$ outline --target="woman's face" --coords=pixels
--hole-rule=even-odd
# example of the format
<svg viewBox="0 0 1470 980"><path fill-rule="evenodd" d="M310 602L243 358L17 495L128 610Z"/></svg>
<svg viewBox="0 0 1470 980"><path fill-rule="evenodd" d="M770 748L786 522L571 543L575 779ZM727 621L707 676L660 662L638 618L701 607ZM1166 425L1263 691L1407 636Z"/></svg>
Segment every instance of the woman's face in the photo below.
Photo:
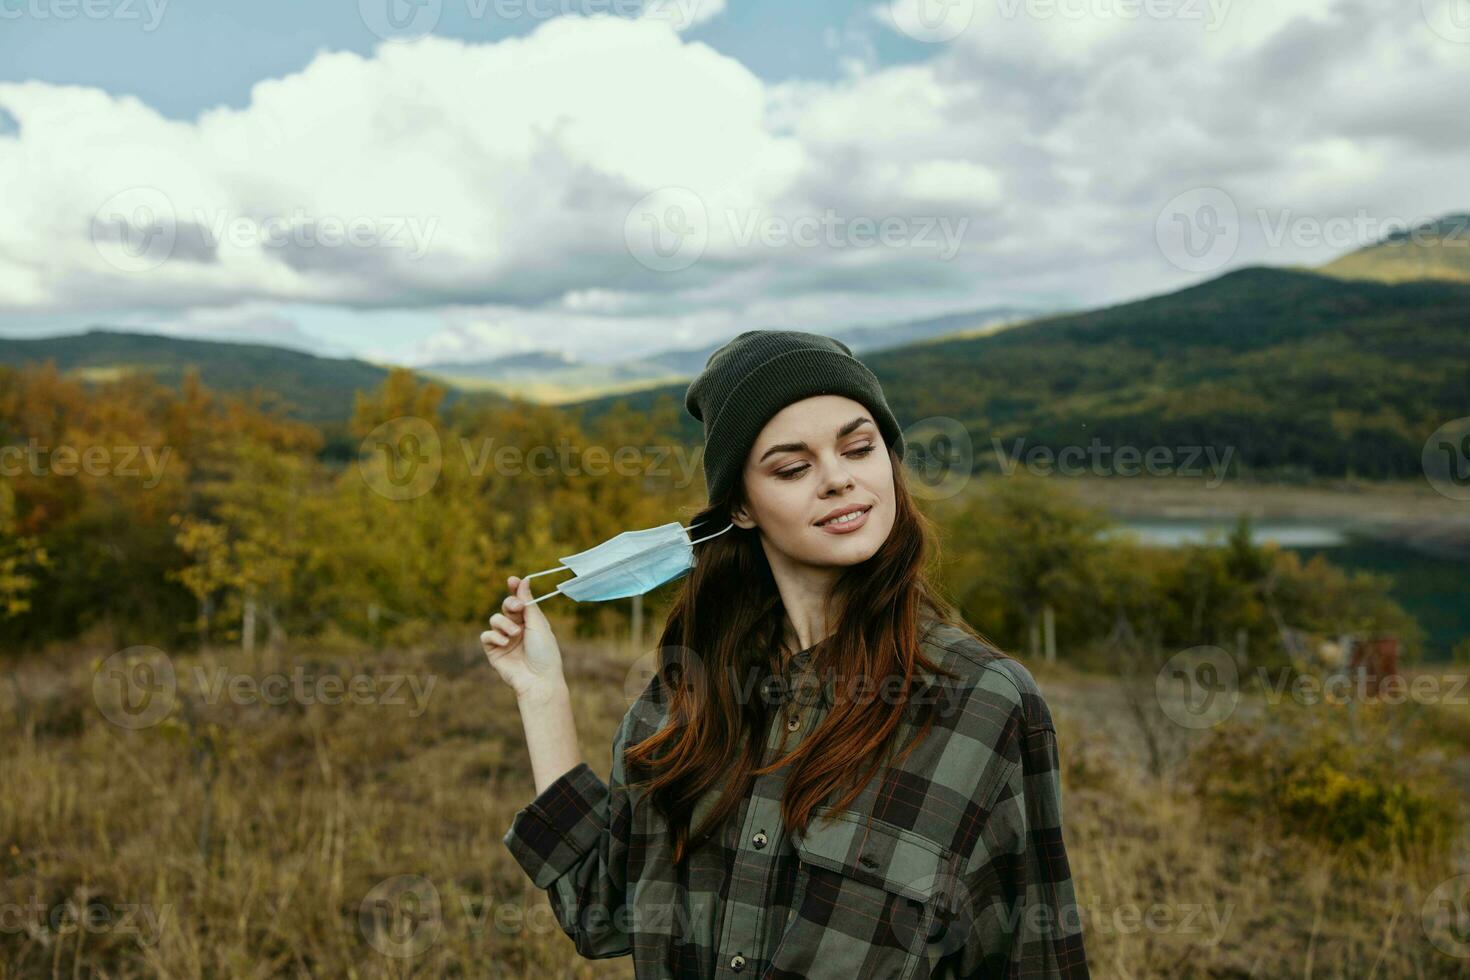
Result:
<svg viewBox="0 0 1470 980"><path fill-rule="evenodd" d="M742 472L747 504L732 516L741 528L759 527L769 546L796 562L809 565L853 565L873 556L889 533L895 520L894 477L887 447L871 412L859 402L840 395L819 395L791 403L770 419L754 441ZM856 507L865 510L850 523L820 523L832 512Z"/></svg>

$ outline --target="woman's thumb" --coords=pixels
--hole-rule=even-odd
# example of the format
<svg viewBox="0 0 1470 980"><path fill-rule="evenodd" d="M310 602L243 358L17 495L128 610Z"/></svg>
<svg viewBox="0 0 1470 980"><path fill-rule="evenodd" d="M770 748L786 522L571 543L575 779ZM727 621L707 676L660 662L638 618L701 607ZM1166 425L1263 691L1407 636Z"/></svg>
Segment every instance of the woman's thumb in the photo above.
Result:
<svg viewBox="0 0 1470 980"><path fill-rule="evenodd" d="M528 628L539 629L547 626L547 621L538 604L532 604L531 600L535 598L532 593L529 583L526 578L520 578L517 587L517 597L524 603L523 608L525 619L525 624Z"/></svg>

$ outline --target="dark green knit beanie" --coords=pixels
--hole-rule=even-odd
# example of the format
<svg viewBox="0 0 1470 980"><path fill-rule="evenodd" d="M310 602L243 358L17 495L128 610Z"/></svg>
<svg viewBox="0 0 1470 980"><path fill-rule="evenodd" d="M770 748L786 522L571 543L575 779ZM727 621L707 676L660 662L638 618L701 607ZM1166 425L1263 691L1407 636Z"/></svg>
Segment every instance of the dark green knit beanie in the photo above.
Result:
<svg viewBox="0 0 1470 980"><path fill-rule="evenodd" d="M691 415L705 425L704 471L709 503L719 502L738 480L751 445L768 420L792 402L816 395L831 394L846 396L868 407L886 442L903 459L904 447L902 432L885 399L878 378L841 342L826 336L799 331L757 330L744 332L711 354L702 373L689 385L684 403Z"/></svg>

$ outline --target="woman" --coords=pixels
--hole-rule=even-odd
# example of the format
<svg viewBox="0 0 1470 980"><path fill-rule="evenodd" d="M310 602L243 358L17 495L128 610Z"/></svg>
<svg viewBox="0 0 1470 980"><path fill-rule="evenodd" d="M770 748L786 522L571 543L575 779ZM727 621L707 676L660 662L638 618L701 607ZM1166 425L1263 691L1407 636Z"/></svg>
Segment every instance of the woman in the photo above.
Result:
<svg viewBox="0 0 1470 980"><path fill-rule="evenodd" d="M559 923L588 959L632 954L637 977L879 978L1088 976L1081 931L1061 830L1057 746L1049 710L1028 671L971 630L925 579L934 533L903 485L903 436L874 375L838 340L795 331L748 331L715 352L688 390L685 407L705 425L708 506L696 519L703 535L732 524L739 529L704 540L663 629L660 669L623 719L614 740L608 784L581 760L557 643L525 580L518 577L481 640L494 668L517 692L538 795L517 813L503 841L534 883L547 891Z"/></svg>

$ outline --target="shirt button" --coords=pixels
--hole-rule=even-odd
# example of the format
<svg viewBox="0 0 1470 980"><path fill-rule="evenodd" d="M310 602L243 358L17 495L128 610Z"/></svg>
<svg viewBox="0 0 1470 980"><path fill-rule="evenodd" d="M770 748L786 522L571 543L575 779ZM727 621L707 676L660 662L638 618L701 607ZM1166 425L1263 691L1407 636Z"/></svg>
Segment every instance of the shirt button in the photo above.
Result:
<svg viewBox="0 0 1470 980"><path fill-rule="evenodd" d="M794 732L800 729L801 723L799 716L793 715L787 717L787 731Z"/></svg>
<svg viewBox="0 0 1470 980"><path fill-rule="evenodd" d="M753 836L752 841L753 845L758 849L764 848L768 842L768 837L764 831L759 831Z"/></svg>
<svg viewBox="0 0 1470 980"><path fill-rule="evenodd" d="M732 970L737 972L741 971L746 964L746 959L742 954L738 953L730 960L730 966Z"/></svg>

